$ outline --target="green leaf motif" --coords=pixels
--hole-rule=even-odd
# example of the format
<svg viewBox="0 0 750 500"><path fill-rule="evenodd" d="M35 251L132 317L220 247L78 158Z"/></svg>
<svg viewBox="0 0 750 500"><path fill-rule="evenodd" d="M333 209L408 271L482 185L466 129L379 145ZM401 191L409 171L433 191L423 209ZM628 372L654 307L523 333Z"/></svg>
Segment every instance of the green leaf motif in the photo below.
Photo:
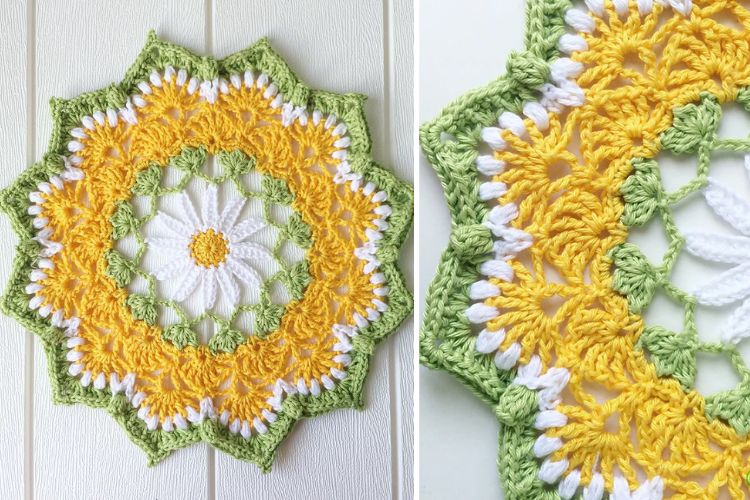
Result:
<svg viewBox="0 0 750 500"><path fill-rule="evenodd" d="M614 265L613 280L613 289L627 297L630 311L637 314L641 312L652 300L656 287L661 283L662 278L659 272L653 268L646 258L636 246L629 243L625 243L612 249L610 253Z"/></svg>
<svg viewBox="0 0 750 500"><path fill-rule="evenodd" d="M287 222L286 231L287 236L294 244L303 249L308 249L312 243L312 235L311 230L307 223L305 223L297 212L290 215Z"/></svg>
<svg viewBox="0 0 750 500"><path fill-rule="evenodd" d="M633 161L634 171L625 181L621 187L621 193L625 202L625 206L621 222L627 226L641 226L650 220L660 205L664 193L657 163L653 160L646 160L638 159Z"/></svg>
<svg viewBox="0 0 750 500"><path fill-rule="evenodd" d="M697 152L701 144L713 142L715 139L722 112L717 100L714 96L703 94L701 104L688 104L674 111L673 126L662 135L661 142L663 147L677 154L688 154Z"/></svg>
<svg viewBox="0 0 750 500"><path fill-rule="evenodd" d="M648 353L656 369L658 375L662 377L671 376L677 379L686 391L691 390L694 386L697 369L696 353L698 346L694 337L672 332L658 326L645 328L638 342Z"/></svg>
<svg viewBox="0 0 750 500"><path fill-rule="evenodd" d="M307 261L302 261L295 264L289 271L287 282L287 286L291 295L293 300L301 300L308 285L311 283L312 279L309 273L309 266Z"/></svg>
<svg viewBox="0 0 750 500"><path fill-rule="evenodd" d="M131 310L134 318L136 319L145 321L148 325L155 325L157 318L157 311L154 298L150 296L138 294L131 294L126 298L126 303Z"/></svg>
<svg viewBox="0 0 750 500"><path fill-rule="evenodd" d="M285 311L285 307L279 304L272 303L269 301L265 301L261 305L261 307L255 318L255 334L259 337L263 338L274 331L279 328L282 317Z"/></svg>
<svg viewBox="0 0 750 500"><path fill-rule="evenodd" d="M112 226L112 237L115 241L121 239L128 235L131 231L135 231L139 225L133 208L131 204L123 201L118 203L114 214L110 219Z"/></svg>
<svg viewBox="0 0 750 500"><path fill-rule="evenodd" d="M286 182L281 179L277 179L267 175L264 175L261 182L261 188L265 198L270 202L282 205L289 205L293 201L294 197L288 188Z"/></svg>
<svg viewBox="0 0 750 500"><path fill-rule="evenodd" d="M232 151L220 151L217 156L219 163L225 174L231 177L242 175L252 172L255 168L256 163L255 158L251 158L246 155L240 150L236 150Z"/></svg>
<svg viewBox="0 0 750 500"><path fill-rule="evenodd" d="M202 147L198 148L185 147L182 150L181 154L173 158L171 162L172 166L178 169L186 172L190 174L195 174L200 171L206 161L207 155L206 149Z"/></svg>
<svg viewBox="0 0 750 500"><path fill-rule="evenodd" d="M200 344L197 334L188 324L181 323L178 323L167 326L162 333L162 338L170 342L179 349L182 349L188 345L196 347Z"/></svg>
<svg viewBox="0 0 750 500"><path fill-rule="evenodd" d="M132 263L116 250L111 249L106 252L105 257L108 264L105 273L115 281L118 286L122 288L127 286L130 282L132 278L133 268Z"/></svg>
<svg viewBox="0 0 750 500"><path fill-rule="evenodd" d="M151 165L137 174L135 183L132 189L133 193L137 195L145 195L143 196L158 194L160 187L162 175L162 168L155 164L151 164Z"/></svg>
<svg viewBox="0 0 750 500"><path fill-rule="evenodd" d="M238 346L243 343L246 339L243 333L235 329L225 326L220 329L209 341L208 345L210 350L215 353L220 352L230 353L235 351Z"/></svg>

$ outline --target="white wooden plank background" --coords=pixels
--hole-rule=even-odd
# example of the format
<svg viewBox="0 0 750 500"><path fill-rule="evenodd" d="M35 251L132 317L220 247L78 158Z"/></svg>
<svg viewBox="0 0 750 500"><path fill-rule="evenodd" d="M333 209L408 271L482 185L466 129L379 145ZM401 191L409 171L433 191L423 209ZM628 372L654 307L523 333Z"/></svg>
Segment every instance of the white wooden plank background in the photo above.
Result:
<svg viewBox="0 0 750 500"><path fill-rule="evenodd" d="M161 37L221 58L265 35L304 81L317 88L368 94L367 113L374 142L374 157L406 180L412 181L412 16L410 0L333 1L211 0L116 1L34 0L4 2L0 18L5 37L0 52L8 70L0 77L5 89L13 88L0 103L0 150L4 155L0 183L7 185L28 163L45 152L51 126L47 102L51 96L70 97L120 79L143 45L148 28L155 28ZM144 455L105 412L80 406L60 407L52 405L43 349L13 321L2 316L0 391L5 406L0 427L0 488L6 498L157 498L161 499L200 498L412 498L412 358L413 322L409 321L377 351L367 385L365 412L342 410L299 424L281 447L273 472L263 476L257 468L201 445L179 451L155 468L146 468ZM4 217L2 223L0 279L5 282L16 239ZM408 279L412 280L412 241L401 258Z"/></svg>

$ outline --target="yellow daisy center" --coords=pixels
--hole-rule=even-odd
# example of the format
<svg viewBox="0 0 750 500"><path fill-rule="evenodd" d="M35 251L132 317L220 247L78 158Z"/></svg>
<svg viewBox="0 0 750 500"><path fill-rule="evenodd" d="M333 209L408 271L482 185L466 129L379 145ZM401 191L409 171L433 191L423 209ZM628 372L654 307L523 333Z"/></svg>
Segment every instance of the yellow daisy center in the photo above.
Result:
<svg viewBox="0 0 750 500"><path fill-rule="evenodd" d="M211 229L205 231L196 233L192 238L189 247L192 257L196 263L206 268L216 267L224 261L229 251L227 238L221 232L217 232Z"/></svg>

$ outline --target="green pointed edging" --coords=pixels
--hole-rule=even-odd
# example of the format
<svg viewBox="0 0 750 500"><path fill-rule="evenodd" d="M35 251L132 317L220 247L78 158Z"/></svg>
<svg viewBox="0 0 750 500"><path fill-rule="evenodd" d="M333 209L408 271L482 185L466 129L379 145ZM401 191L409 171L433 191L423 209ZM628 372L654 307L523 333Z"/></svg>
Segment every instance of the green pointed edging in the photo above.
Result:
<svg viewBox="0 0 750 500"><path fill-rule="evenodd" d="M125 430L131 440L143 449L150 465L156 464L175 450L199 441L204 441L235 457L255 463L264 471L269 471L277 448L298 419L319 415L338 408L363 408L363 386L370 359L378 342L394 331L412 310L412 299L397 264L398 250L410 229L413 210L413 196L411 187L375 163L370 156L371 143L363 108L365 97L357 94L338 94L313 90L300 81L264 38L242 51L220 60L198 56L185 48L160 40L152 30L140 55L127 72L122 82L68 100L52 99L50 103L53 125L48 152L43 159L23 172L12 185L0 193L0 208L7 213L19 240L10 279L1 303L2 310L40 338L46 353L54 403L63 404L81 403L108 411ZM353 170L363 174L388 195L388 202L393 211L389 219L390 228L384 232L377 255L390 288L388 309L379 319L360 331L353 341L348 376L331 391L323 391L319 397L296 395L288 397L283 403L276 422L269 426L269 431L246 440L211 420L169 433L162 430L150 431L124 396L111 394L108 388L101 390L83 386L67 373L68 364L62 331L30 309L24 289L40 248L33 238L32 219L26 212L28 194L41 182L63 170L61 156L67 154L64 139L81 118L99 110L122 107L129 95L137 92L136 83L147 79L152 70L161 70L169 65L186 69L193 76L208 78L239 72L252 68L266 73L288 100L299 106L304 106L335 114L346 123L352 142L348 150Z"/></svg>

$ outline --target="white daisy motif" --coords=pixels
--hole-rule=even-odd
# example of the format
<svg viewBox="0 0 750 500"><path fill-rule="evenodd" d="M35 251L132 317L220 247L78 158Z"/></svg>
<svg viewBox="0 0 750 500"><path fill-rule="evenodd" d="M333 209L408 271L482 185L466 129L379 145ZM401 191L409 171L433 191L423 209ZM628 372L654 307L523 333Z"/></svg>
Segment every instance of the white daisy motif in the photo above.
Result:
<svg viewBox="0 0 750 500"><path fill-rule="evenodd" d="M735 344L750 336L750 203L746 200L714 179L709 178L704 193L705 200L715 213L733 227L740 235L730 235L714 233L686 233L685 238L688 252L707 261L732 265L732 267L714 277L693 291L697 302L704 305L718 307L743 301L732 313L724 325L721 333L723 342ZM750 154L745 159L745 165L750 174Z"/></svg>
<svg viewBox="0 0 750 500"><path fill-rule="evenodd" d="M153 220L154 236L146 238L146 244L160 253L169 256L169 261L151 274L158 280L179 280L178 285L167 292L170 299L181 303L195 293L202 283L202 306L199 313L211 309L216 302L219 289L232 305L236 305L240 297L240 284L253 288L260 288L263 279L252 266L253 262L274 259L272 253L263 245L245 240L267 225L264 221L255 217L247 217L237 222L246 199L240 197L232 199L220 214L218 210L217 189L215 185L209 184L203 193L200 215L186 192L179 193L182 212L177 218L159 210Z"/></svg>

